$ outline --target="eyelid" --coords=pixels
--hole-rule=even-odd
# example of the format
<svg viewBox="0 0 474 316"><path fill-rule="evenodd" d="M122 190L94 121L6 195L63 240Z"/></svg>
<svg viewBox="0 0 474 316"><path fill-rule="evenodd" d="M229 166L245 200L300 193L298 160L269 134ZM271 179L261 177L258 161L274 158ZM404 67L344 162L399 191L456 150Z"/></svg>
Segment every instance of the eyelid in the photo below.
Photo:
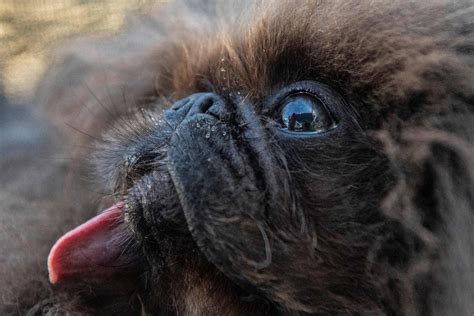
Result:
<svg viewBox="0 0 474 316"><path fill-rule="evenodd" d="M262 112L267 115L275 112L284 100L289 97L299 94L307 94L317 98L320 102L324 104L327 110L335 117L334 114L327 104L327 95L332 93L332 89L328 86L322 83L308 80L299 81L278 89L278 92L270 95L264 102L264 108Z"/></svg>
<svg viewBox="0 0 474 316"><path fill-rule="evenodd" d="M279 104L282 105L286 102L285 101L289 99L290 98L292 98L300 96L309 96L314 98L321 102L324 105L323 101L319 100L319 99L316 95L311 92L310 92L303 90L294 90L296 91L292 91L288 92L286 96L282 98L281 99Z"/></svg>

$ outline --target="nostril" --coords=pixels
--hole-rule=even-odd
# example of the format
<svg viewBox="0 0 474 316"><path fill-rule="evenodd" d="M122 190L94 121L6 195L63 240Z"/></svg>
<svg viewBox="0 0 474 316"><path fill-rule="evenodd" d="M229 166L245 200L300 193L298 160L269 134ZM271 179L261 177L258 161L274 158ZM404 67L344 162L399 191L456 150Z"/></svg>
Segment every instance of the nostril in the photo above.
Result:
<svg viewBox="0 0 474 316"><path fill-rule="evenodd" d="M222 102L219 96L213 93L197 93L188 97L175 102L171 108L171 110L178 111L183 113L189 116L199 113L206 113L206 111L216 103Z"/></svg>
<svg viewBox="0 0 474 316"><path fill-rule="evenodd" d="M215 93L197 93L175 102L172 107L164 112L164 119L171 128L177 128L179 124L188 117L201 113L210 115L220 120L227 118L230 114L224 99Z"/></svg>
<svg viewBox="0 0 474 316"><path fill-rule="evenodd" d="M181 109L185 107L190 103L191 99L192 98L189 97L179 100L172 105L171 110L179 111Z"/></svg>
<svg viewBox="0 0 474 316"><path fill-rule="evenodd" d="M180 122L186 118L196 114L203 113L211 115L219 119L224 117L226 110L226 103L219 95L212 93L197 93L180 100L173 104L170 110L165 111L165 119L173 126L177 126Z"/></svg>
<svg viewBox="0 0 474 316"><path fill-rule="evenodd" d="M214 103L207 109L206 114L208 114L218 119L223 119L230 116L230 114L228 110L225 105L224 101L220 100L220 102L216 102Z"/></svg>
<svg viewBox="0 0 474 316"><path fill-rule="evenodd" d="M194 100L192 100L192 104L187 116L189 116L200 113L205 113L212 107L216 104L223 102L221 98L217 95L213 93L200 93L192 96L190 97Z"/></svg>

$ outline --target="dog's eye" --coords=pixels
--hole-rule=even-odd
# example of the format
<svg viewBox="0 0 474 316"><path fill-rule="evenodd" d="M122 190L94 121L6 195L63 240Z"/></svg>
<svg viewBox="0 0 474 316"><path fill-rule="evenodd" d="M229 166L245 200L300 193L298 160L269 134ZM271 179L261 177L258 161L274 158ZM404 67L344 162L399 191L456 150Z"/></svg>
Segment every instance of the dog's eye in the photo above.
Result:
<svg viewBox="0 0 474 316"><path fill-rule="evenodd" d="M287 96L281 103L281 119L283 127L289 131L298 132L321 132L329 129L333 127L335 123L331 115L322 102L312 95L308 93L298 93Z"/></svg>

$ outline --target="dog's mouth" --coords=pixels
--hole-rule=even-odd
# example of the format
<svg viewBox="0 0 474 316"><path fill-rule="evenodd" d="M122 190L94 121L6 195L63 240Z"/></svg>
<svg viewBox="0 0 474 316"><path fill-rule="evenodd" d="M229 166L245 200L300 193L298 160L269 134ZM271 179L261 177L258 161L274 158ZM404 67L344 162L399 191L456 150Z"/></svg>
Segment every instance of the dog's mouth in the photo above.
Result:
<svg viewBox="0 0 474 316"><path fill-rule="evenodd" d="M271 175L262 174L260 164L269 162L254 161L260 151L268 153L256 145L252 147L245 141L233 137L231 128L210 115L198 114L183 122L171 133L158 139L160 146L148 146L152 148L159 148L159 154L146 155L148 169L139 164L143 173L134 172L133 183L126 189L123 200L61 237L52 248L47 262L51 283L61 283L73 280L84 280L99 279L137 268L136 261L137 256L147 260L149 265L158 272L169 263L165 260L191 255L203 256L226 274L233 261L243 260L243 265L264 266L269 263L268 242L261 237L263 228L259 223L264 221L267 197L263 192L280 196L277 188L270 190L266 184ZM256 238L255 249L249 249L245 245ZM241 268L237 268L230 276L236 279ZM269 181L280 185L283 181ZM233 252L227 258L230 248ZM147 144L155 140L149 139Z"/></svg>
<svg viewBox="0 0 474 316"><path fill-rule="evenodd" d="M48 257L48 269L50 282L54 284L66 282L73 280L101 279L106 278L114 274L118 271L126 271L131 269L131 259L126 250L130 248L129 240L124 234L125 229L122 212L125 207L124 202L119 202L81 225L68 232L59 239L52 248Z"/></svg>
<svg viewBox="0 0 474 316"><path fill-rule="evenodd" d="M154 153L147 155L148 163L151 167L145 172L139 173L147 169L138 161L134 168L124 171L120 187L125 186L119 202L60 237L52 248L48 257L49 281L54 284L65 283L72 281L95 281L132 271L143 270L148 266L153 266L154 272L159 272L168 265L167 260L174 257L198 253L197 246L190 233L179 196L168 167L172 165L166 153L169 149L167 145L155 146L160 150L159 154Z"/></svg>
<svg viewBox="0 0 474 316"><path fill-rule="evenodd" d="M179 253L188 253L195 245L189 232L180 202L169 175L165 170L151 172L142 177L129 188L127 193L122 200L94 217L63 235L51 249L48 259L49 280L53 284L79 280L84 281L102 280L112 276L129 272L146 269L145 259L156 269L162 268L166 263L167 256Z"/></svg>

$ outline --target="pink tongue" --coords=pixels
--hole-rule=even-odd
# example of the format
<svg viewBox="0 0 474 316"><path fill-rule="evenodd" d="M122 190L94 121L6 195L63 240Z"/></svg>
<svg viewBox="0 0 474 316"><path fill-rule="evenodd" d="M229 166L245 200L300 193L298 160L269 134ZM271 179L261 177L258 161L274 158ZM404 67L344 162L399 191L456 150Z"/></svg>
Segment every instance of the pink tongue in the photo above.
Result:
<svg viewBox="0 0 474 316"><path fill-rule="evenodd" d="M48 259L48 264L49 278L52 284L67 281L73 279L85 279L104 278L124 268L124 259L122 255L124 248L123 241L120 243L121 229L121 210L125 204L121 202L111 207L100 214L62 236L51 249Z"/></svg>

